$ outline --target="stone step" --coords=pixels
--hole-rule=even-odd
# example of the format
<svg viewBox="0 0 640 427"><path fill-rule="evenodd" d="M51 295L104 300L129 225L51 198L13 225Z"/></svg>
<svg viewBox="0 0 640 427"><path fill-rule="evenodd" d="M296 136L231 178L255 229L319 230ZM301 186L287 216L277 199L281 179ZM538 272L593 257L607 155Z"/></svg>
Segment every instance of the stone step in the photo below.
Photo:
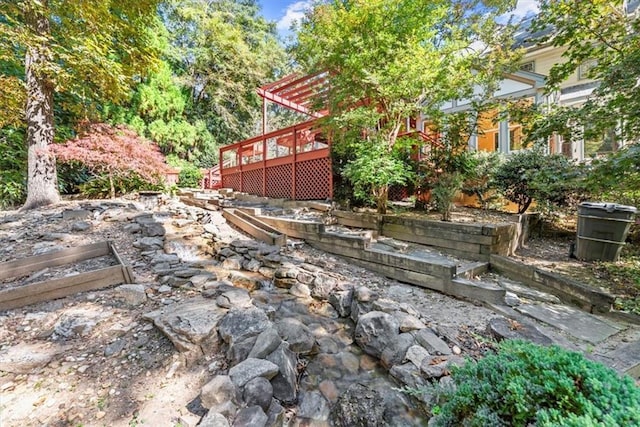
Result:
<svg viewBox="0 0 640 427"><path fill-rule="evenodd" d="M515 310L530 317L555 327L565 332L574 337L592 344L597 344L603 341L626 328L626 326L609 321L602 320L594 315L587 313L575 308L564 305L544 303L536 304L524 304L514 308Z"/></svg>

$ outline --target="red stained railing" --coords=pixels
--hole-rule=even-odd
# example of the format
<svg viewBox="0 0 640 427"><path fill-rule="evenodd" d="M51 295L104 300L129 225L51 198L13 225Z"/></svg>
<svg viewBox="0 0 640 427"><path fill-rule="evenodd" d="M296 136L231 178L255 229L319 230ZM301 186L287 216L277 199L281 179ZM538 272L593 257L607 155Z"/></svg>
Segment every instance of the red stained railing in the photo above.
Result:
<svg viewBox="0 0 640 427"><path fill-rule="evenodd" d="M298 200L332 199L333 189L330 153L330 143L320 131L315 119L220 148L220 171L222 187L231 188L236 191L275 198L286 198Z"/></svg>

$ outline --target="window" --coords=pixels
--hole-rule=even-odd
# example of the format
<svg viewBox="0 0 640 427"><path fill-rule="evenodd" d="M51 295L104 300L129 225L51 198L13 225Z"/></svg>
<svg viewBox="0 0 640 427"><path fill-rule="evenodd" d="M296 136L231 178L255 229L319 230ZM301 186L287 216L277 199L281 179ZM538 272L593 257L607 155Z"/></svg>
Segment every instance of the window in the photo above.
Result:
<svg viewBox="0 0 640 427"><path fill-rule="evenodd" d="M535 61L530 61L520 64L520 70L527 72L535 72Z"/></svg>
<svg viewBox="0 0 640 427"><path fill-rule="evenodd" d="M597 65L597 60L593 59L590 59L585 61L581 64L580 65L578 69L578 79L581 80L590 79L589 74L592 69Z"/></svg>

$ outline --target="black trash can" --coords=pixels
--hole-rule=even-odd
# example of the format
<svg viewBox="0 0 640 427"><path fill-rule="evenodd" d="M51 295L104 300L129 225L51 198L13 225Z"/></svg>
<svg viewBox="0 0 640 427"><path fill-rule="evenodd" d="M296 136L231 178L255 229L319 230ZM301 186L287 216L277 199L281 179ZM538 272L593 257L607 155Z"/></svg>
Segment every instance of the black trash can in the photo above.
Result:
<svg viewBox="0 0 640 427"><path fill-rule="evenodd" d="M576 258L587 261L600 260L607 261L617 261L637 209L635 207L609 203L600 203L584 202L579 205L578 210L577 243Z"/></svg>

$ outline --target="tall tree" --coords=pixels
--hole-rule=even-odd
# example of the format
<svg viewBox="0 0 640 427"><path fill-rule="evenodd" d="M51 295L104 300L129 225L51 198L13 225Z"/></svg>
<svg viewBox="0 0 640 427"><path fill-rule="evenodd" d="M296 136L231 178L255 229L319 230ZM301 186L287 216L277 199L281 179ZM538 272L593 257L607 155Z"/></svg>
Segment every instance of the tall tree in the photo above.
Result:
<svg viewBox="0 0 640 427"><path fill-rule="evenodd" d="M368 156L380 163L382 156L386 158L386 168L398 168L394 151L401 130L408 117L416 117L421 113L435 121L440 117L440 109L444 102L464 98L490 98L504 71L509 70L517 53L509 49L511 27L496 24L496 17L514 5L515 1L499 0L423 0L417 1L395 0L337 0L328 4L318 4L302 23L296 50L299 60L310 73L327 73L330 81L328 99L331 117L327 123L334 138L336 149L341 145L353 146L355 152L376 152L378 156ZM388 187L397 180L398 173L389 173L387 182L380 182L379 177L369 183L377 201L379 211L385 211ZM351 178L366 179L370 174L353 171L366 166L361 159L346 169ZM383 149L370 149L379 144ZM474 93L479 87L482 93Z"/></svg>
<svg viewBox="0 0 640 427"><path fill-rule="evenodd" d="M25 115L27 130L28 162L28 181L27 200L22 209L28 209L57 202L59 198L54 157L48 148L54 139L54 94L64 94L69 103L65 107L89 118L105 100L121 101L136 77L143 74L156 60L156 52L151 41L151 29L156 23L157 0L144 0L133 2L124 2L113 0L0 0L0 60L6 64L23 64L26 93ZM23 59L17 57L22 51Z"/></svg>
<svg viewBox="0 0 640 427"><path fill-rule="evenodd" d="M190 92L186 113L193 119L204 120L210 133L215 136L217 144L225 145L250 136L257 128L256 123L259 119L260 105L255 89L282 73L286 65L286 57L283 47L278 43L275 25L267 21L259 14L260 9L257 0L169 0L162 5L161 14L171 36L170 40L173 50L169 58L175 72Z"/></svg>
<svg viewBox="0 0 640 427"><path fill-rule="evenodd" d="M569 138L583 135L570 132L577 128L576 124L582 124L588 132L602 135L603 131L616 128L619 136L628 141L640 141L640 44L640 5L636 3L633 11L631 5L635 2L619 0L592 0L587 2L578 0L542 0L540 13L533 25L536 29L549 28L548 35L540 40L557 47L566 47L563 57L564 61L553 66L548 79L548 87L551 92L580 68L591 78L599 82L592 95L580 108L561 108L548 115L538 116L533 127L533 137L544 137L553 132L560 132Z"/></svg>

